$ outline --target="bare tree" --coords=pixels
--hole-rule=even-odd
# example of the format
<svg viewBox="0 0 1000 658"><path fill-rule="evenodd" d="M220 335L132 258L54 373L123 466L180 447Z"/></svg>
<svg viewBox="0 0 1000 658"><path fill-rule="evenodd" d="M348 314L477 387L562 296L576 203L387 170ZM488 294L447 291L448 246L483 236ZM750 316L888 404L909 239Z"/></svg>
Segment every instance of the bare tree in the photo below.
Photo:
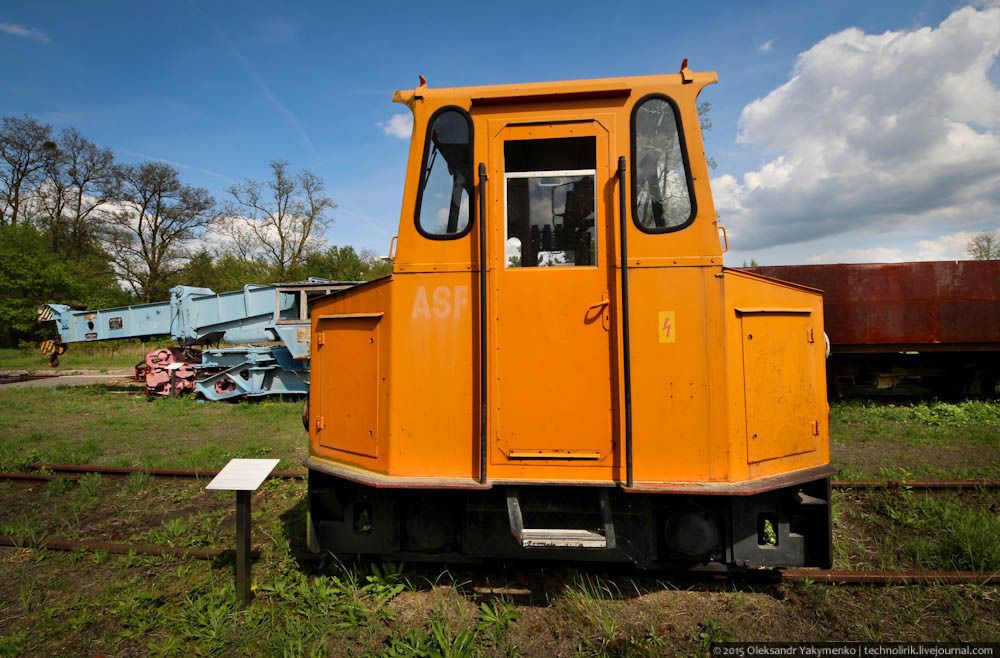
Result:
<svg viewBox="0 0 1000 658"><path fill-rule="evenodd" d="M112 152L98 147L73 129L66 129L60 134L55 154L45 165L45 177L40 189L39 202L39 222L48 234L54 251L75 260L80 260L97 238L106 215L105 204L115 198L119 182Z"/></svg>
<svg viewBox="0 0 1000 658"><path fill-rule="evenodd" d="M968 243L967 248L967 252L970 258L977 260L987 260L1000 259L1000 232L996 231L984 231L975 235Z"/></svg>
<svg viewBox="0 0 1000 658"><path fill-rule="evenodd" d="M266 181L247 180L228 189L234 200L226 208L222 231L231 239L238 256L244 260L264 259L271 265L277 278L282 279L322 245L324 231L332 222L329 212L336 208L336 204L324 193L324 181L307 170L294 175L289 173L287 162L276 161L271 163L272 177Z"/></svg>
<svg viewBox="0 0 1000 658"><path fill-rule="evenodd" d="M697 104L697 114L702 133L711 131L713 126L710 115L711 107L711 103L707 101ZM709 168L713 171L719 166L714 157L706 156L706 161Z"/></svg>
<svg viewBox="0 0 1000 658"><path fill-rule="evenodd" d="M50 125L41 123L27 116L17 117L8 116L3 118L0 127L0 226L7 223L14 225L20 220L25 219L28 198L47 164L56 153L56 145L52 140L52 129Z"/></svg>
<svg viewBox="0 0 1000 658"><path fill-rule="evenodd" d="M108 250L117 273L142 300L151 301L165 297L172 283L171 279L182 266L187 255L186 248L191 241L200 237L215 218L215 201L205 189L182 185L176 169L163 163L146 162L141 164L124 166L119 169L121 188L114 203L118 208L111 216L112 227L108 234Z"/></svg>

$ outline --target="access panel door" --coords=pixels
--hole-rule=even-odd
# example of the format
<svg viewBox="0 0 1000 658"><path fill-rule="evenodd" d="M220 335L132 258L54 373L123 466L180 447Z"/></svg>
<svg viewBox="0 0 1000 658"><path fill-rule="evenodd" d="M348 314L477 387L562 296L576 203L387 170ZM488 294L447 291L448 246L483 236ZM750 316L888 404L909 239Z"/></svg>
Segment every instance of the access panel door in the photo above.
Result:
<svg viewBox="0 0 1000 658"><path fill-rule="evenodd" d="M487 219L490 236L495 329L490 341L493 359L493 463L564 466L610 466L613 456L615 430L613 406L611 299L614 290L609 263L609 217L607 132L597 121L585 123L509 125L495 133L491 147L491 209Z"/></svg>
<svg viewBox="0 0 1000 658"><path fill-rule="evenodd" d="M312 382L310 390L310 409L319 447L340 451L348 458L352 455L374 458L378 457L379 340L381 313L358 314L321 315L317 318L316 333L312 358L312 374L326 378Z"/></svg>

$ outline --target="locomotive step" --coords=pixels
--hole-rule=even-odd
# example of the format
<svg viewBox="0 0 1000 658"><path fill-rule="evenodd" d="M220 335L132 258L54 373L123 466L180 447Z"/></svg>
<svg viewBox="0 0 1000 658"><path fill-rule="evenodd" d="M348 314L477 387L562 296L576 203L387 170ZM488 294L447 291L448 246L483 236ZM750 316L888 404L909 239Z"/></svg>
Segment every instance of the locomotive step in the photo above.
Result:
<svg viewBox="0 0 1000 658"><path fill-rule="evenodd" d="M523 529L521 533L521 545L525 548L570 548L593 549L607 549L607 539L604 535L591 531L579 529Z"/></svg>
<svg viewBox="0 0 1000 658"><path fill-rule="evenodd" d="M563 528L542 529L538 528L525 528L517 488L509 488L506 493L508 514L512 535L524 548L565 548L602 550L615 548L615 534L608 493L603 490L598 493L598 503L600 508L604 534L585 529Z"/></svg>

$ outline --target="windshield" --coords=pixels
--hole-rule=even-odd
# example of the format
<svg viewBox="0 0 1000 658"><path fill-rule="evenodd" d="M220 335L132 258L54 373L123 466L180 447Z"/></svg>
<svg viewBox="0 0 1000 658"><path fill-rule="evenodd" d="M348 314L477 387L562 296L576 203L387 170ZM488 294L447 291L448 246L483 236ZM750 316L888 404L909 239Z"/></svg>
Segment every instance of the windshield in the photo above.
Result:
<svg viewBox="0 0 1000 658"><path fill-rule="evenodd" d="M458 110L446 110L435 117L430 124L425 152L418 211L418 225L422 232L431 236L449 236L463 233L469 224L469 198L471 193L470 128L467 114Z"/></svg>

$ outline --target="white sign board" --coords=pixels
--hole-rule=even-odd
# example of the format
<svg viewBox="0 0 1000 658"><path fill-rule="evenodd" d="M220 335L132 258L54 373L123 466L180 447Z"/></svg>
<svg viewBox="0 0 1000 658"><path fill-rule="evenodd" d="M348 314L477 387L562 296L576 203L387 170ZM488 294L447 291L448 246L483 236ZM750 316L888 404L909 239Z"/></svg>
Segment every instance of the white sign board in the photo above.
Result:
<svg viewBox="0 0 1000 658"><path fill-rule="evenodd" d="M212 480L205 488L209 490L244 491L255 491L263 482L277 465L280 460L276 459L232 459Z"/></svg>

